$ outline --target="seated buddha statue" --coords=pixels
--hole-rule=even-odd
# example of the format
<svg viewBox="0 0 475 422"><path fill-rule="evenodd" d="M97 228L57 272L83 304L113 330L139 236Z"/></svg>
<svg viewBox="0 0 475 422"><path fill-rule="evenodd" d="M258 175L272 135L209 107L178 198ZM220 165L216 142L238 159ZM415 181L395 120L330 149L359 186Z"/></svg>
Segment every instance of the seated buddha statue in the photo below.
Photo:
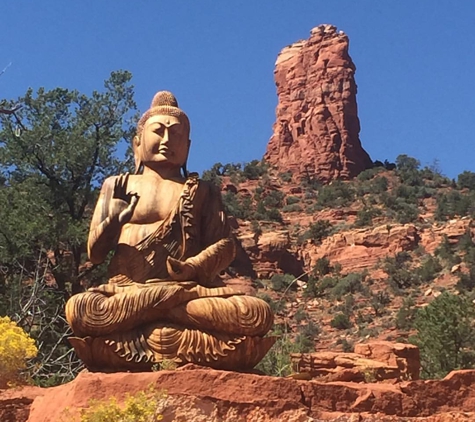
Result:
<svg viewBox="0 0 475 422"><path fill-rule="evenodd" d="M273 324L273 315L267 303L260 299L242 294L219 282L219 274L229 266L235 255L235 243L221 201L220 191L213 185L187 173L186 166L190 144L190 126L188 118L170 92L156 93L149 110L140 119L133 142L136 172L132 175L126 174L108 178L103 184L91 223L88 241L88 252L91 263L98 264L105 260L110 251L115 251L108 267L109 278L107 283L71 297L66 305L66 317L75 335L69 340L88 369L97 371L148 370L166 359L179 365L193 363L220 369L250 369L262 359L274 342L274 338L265 336Z"/></svg>

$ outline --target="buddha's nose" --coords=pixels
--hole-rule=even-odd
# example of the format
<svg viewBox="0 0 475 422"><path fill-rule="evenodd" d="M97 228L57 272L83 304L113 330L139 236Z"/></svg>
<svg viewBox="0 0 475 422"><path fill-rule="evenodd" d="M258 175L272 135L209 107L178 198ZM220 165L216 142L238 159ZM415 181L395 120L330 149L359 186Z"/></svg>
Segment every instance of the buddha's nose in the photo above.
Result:
<svg viewBox="0 0 475 422"><path fill-rule="evenodd" d="M169 129L167 128L165 128L163 134L161 143L166 143L168 142L170 137L169 134Z"/></svg>

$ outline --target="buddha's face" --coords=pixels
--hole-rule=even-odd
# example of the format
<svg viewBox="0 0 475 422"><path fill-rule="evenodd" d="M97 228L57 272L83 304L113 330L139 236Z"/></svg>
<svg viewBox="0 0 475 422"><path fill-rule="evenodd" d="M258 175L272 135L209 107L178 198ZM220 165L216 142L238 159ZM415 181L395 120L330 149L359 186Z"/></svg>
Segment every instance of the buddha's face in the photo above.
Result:
<svg viewBox="0 0 475 422"><path fill-rule="evenodd" d="M142 164L150 167L163 166L180 168L187 160L190 142L188 138L189 134L186 126L176 117L164 115L153 115L146 122L140 139L136 137L135 141L136 153L140 154Z"/></svg>

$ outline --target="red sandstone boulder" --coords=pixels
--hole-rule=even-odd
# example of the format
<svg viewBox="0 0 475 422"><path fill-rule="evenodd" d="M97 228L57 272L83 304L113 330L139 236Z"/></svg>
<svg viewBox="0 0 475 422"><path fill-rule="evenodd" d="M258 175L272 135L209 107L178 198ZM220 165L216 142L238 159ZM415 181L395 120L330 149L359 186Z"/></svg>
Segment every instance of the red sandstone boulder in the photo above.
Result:
<svg viewBox="0 0 475 422"><path fill-rule="evenodd" d="M276 111L276 120L264 159L283 172L290 170L298 180L308 176L326 182L339 178L344 179L352 178L372 164L370 157L362 147L359 138L360 125L357 113L356 93L357 89L354 77L355 67L348 53L349 41L347 35L330 25L321 25L312 29L310 39L293 44L283 49L278 56L274 73L278 97L278 105Z"/></svg>
<svg viewBox="0 0 475 422"><path fill-rule="evenodd" d="M286 230L280 230L266 232L258 236L247 233L238 237L240 243L250 258L257 275L260 279L269 278L276 273L288 273L297 277L304 272L302 262L291 252L290 248L291 244L289 232Z"/></svg>
<svg viewBox="0 0 475 422"><path fill-rule="evenodd" d="M420 357L419 348L413 344L395 343L384 341L377 341L379 342L362 343L356 344L354 348L354 352L367 358L386 363L388 365L398 368L399 375L400 379L410 379L415 380L419 379L420 369Z"/></svg>
<svg viewBox="0 0 475 422"><path fill-rule="evenodd" d="M11 389L0 390L0 422L20 422L27 421L30 411L30 407L35 398L44 394L45 390L39 387L27 386L14 388Z"/></svg>
<svg viewBox="0 0 475 422"><path fill-rule="evenodd" d="M308 379L314 379L320 381L372 382L381 381L399 382L405 380L415 380L419 379L420 366L419 349L414 345L382 341L355 345L355 353L329 352L305 353L291 354L292 368L298 374L306 374Z"/></svg>
<svg viewBox="0 0 475 422"><path fill-rule="evenodd" d="M393 384L305 381L207 369L191 366L181 370L146 373L118 373L114 374L82 373L71 383L43 390L43 394L34 400L28 422L60 422L66 408L72 417L88 404L90 399L107 400L114 396L121 401L127 393L132 395L153 385L166 391L166 397L159 406L164 421L187 422L249 421L274 422L282 421L295 422L327 421L342 422L356 421L367 422L411 421L448 422L475 420L475 371L454 371L443 380L415 381ZM20 416L15 422L25 422Z"/></svg>

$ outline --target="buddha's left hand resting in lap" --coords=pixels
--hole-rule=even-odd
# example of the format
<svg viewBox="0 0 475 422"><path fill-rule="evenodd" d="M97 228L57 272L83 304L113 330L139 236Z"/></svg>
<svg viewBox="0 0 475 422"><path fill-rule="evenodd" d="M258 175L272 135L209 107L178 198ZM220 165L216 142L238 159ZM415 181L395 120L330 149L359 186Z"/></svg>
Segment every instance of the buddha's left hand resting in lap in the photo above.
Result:
<svg viewBox="0 0 475 422"><path fill-rule="evenodd" d="M221 369L250 369L261 360L275 340L264 336L272 326L273 316L268 304L257 298L240 294L227 287L215 287L218 275L234 260L235 246L221 202L220 192L212 185L187 174L186 165L189 149L189 121L170 92L159 92L154 97L151 107L140 119L133 143L136 174L111 177L104 182L91 224L88 243L90 261L96 264L103 262L110 251L115 250L109 268L109 283L71 297L66 306L66 315L75 335L70 340L79 356L90 370L146 370L166 359L177 364L194 363Z"/></svg>

